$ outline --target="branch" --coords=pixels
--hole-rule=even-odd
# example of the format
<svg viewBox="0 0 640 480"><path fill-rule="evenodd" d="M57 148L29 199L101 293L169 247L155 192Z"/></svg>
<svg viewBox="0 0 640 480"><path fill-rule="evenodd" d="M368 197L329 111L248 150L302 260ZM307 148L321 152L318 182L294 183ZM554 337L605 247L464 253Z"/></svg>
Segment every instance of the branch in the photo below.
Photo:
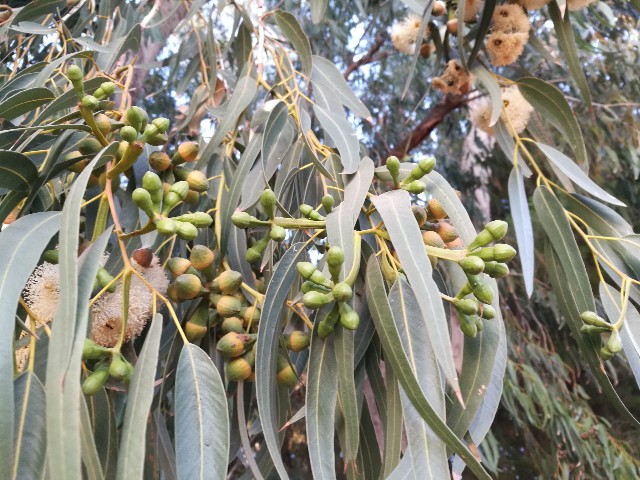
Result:
<svg viewBox="0 0 640 480"><path fill-rule="evenodd" d="M351 73L362 66L373 62L379 60L379 58L375 58L374 56L380 49L384 43L385 39L383 35L379 34L376 37L375 41L369 50L358 60L349 64L343 76L347 80Z"/></svg>
<svg viewBox="0 0 640 480"><path fill-rule="evenodd" d="M447 95L429 111L423 119L403 138L393 148L389 150L389 156L394 155L401 158L422 143L439 124L443 122L447 115L458 108L466 102L463 96L455 95Z"/></svg>

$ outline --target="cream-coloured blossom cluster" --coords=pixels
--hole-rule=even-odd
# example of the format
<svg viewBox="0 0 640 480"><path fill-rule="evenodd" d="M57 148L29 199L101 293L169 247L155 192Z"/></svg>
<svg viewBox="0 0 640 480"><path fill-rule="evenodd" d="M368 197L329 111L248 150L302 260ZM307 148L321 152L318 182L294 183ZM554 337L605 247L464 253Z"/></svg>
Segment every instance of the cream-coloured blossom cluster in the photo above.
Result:
<svg viewBox="0 0 640 480"><path fill-rule="evenodd" d="M495 66L505 66L510 65L516 61L522 53L529 38L529 34L531 27L529 20L521 5L516 4L503 4L496 7L492 18L491 29L491 33L488 37L485 44L491 64Z"/></svg>
<svg viewBox="0 0 640 480"><path fill-rule="evenodd" d="M461 95L466 95L471 89L473 85L473 76L463 68L461 64L456 60L450 60L447 64L445 71L438 77L434 77L432 84L433 88L443 91L445 93L451 93Z"/></svg>
<svg viewBox="0 0 640 480"><path fill-rule="evenodd" d="M412 55L415 51L417 39L421 24L421 17L414 14L410 14L401 21L393 25L391 32L391 37L395 48L399 51L408 55Z"/></svg>
<svg viewBox="0 0 640 480"><path fill-rule="evenodd" d="M463 15L464 22L468 22L467 23L475 21L477 17L479 12L481 11L484 6L484 0L466 0L464 7L464 17Z"/></svg>
<svg viewBox="0 0 640 480"><path fill-rule="evenodd" d="M531 11L540 9L546 5L551 1L549 0L519 0L519 4L521 5L527 10Z"/></svg>
<svg viewBox="0 0 640 480"><path fill-rule="evenodd" d="M23 293L26 304L40 322L48 323L53 320L59 302L60 292L60 277L58 265L45 262L36 268L28 280ZM123 314L123 286L121 280L113 293L106 292L92 305L90 312L92 329L91 338L98 343L107 347L113 347L119 338ZM137 275L133 274L131 278L127 327L125 334L125 342L140 334L151 317L153 310L153 299L151 291ZM169 281L157 257L153 256L147 268L140 266L133 257L130 264L146 281L161 294L165 296ZM28 358L29 346L25 346L16 352L16 360L20 371ZM101 266L106 262L106 256L101 260Z"/></svg>
<svg viewBox="0 0 640 480"><path fill-rule="evenodd" d="M521 133L526 128L534 108L525 99L520 92L517 86L511 86L503 89L502 93L503 107L501 118L506 124L510 125L517 134ZM493 128L489 125L492 114L492 107L489 99L485 99L477 102L470 110L470 119L475 126L488 134L493 135Z"/></svg>

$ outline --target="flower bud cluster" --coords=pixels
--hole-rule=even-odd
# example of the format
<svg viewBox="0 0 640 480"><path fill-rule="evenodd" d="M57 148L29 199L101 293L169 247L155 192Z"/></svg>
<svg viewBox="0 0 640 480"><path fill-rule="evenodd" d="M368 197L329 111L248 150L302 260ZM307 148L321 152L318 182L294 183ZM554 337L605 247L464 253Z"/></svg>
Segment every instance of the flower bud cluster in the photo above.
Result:
<svg viewBox="0 0 640 480"><path fill-rule="evenodd" d="M608 360L623 349L621 338L617 326L610 323L592 311L585 311L581 313L581 317L584 323L580 330L582 333L595 336L596 335L600 336L608 334L608 338L606 338L605 343L600 350L600 354L603 360Z"/></svg>
<svg viewBox="0 0 640 480"><path fill-rule="evenodd" d="M104 386L110 377L114 380L128 385L132 378L134 371L134 366L120 354L89 339L85 339L83 347L83 359L86 365L91 367L91 372L84 378L82 385L82 392L88 396L92 396L99 392Z"/></svg>

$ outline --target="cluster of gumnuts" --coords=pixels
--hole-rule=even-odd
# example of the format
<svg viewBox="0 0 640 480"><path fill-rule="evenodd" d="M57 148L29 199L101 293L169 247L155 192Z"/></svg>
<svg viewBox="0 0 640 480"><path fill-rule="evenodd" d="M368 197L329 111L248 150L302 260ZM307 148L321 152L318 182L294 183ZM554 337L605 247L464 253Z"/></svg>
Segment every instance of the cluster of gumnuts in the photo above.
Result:
<svg viewBox="0 0 640 480"><path fill-rule="evenodd" d="M621 351L623 347L618 324L614 325L608 322L593 311L585 311L580 314L584 324L581 328L581 332L588 334L597 335L609 334L608 338L600 350L600 354L603 360L608 360Z"/></svg>

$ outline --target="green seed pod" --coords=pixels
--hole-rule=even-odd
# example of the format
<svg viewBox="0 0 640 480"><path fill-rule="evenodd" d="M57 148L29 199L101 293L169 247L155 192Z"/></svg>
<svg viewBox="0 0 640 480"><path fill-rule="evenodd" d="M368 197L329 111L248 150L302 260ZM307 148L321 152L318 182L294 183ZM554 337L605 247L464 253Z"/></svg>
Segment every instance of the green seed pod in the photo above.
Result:
<svg viewBox="0 0 640 480"><path fill-rule="evenodd" d="M262 257L262 251L260 251L252 247L247 249L245 256L246 261L251 264L252 264L256 263L260 261Z"/></svg>
<svg viewBox="0 0 640 480"><path fill-rule="evenodd" d="M186 179L190 189L198 193L206 192L208 189L208 180L205 174L198 170L192 170L188 175Z"/></svg>
<svg viewBox="0 0 640 480"><path fill-rule="evenodd" d="M216 278L218 287L224 294L229 295L235 294L239 291L243 281L242 273L235 271L231 270L227 270L222 273Z"/></svg>
<svg viewBox="0 0 640 480"><path fill-rule="evenodd" d="M169 260L167 265L170 271L174 276L178 276L187 272L187 271L191 266L191 262L184 258L178 257L174 257Z"/></svg>
<svg viewBox="0 0 640 480"><path fill-rule="evenodd" d="M180 275L175 279L174 283L177 289L177 298L182 301L192 299L199 295L202 289L202 284L200 279L195 275L186 273Z"/></svg>
<svg viewBox="0 0 640 480"><path fill-rule="evenodd" d="M162 117L156 117L152 122L153 125L162 133L164 133L168 131L170 126L170 122L169 119Z"/></svg>
<svg viewBox="0 0 640 480"><path fill-rule="evenodd" d="M333 196L328 194L322 197L321 202L322 205L324 209L327 214L331 212L335 204L335 200Z"/></svg>
<svg viewBox="0 0 640 480"><path fill-rule="evenodd" d="M131 197L134 204L139 208L144 211L146 215L153 219L154 215L154 208L150 193L146 189L142 188L136 188L132 193Z"/></svg>
<svg viewBox="0 0 640 480"><path fill-rule="evenodd" d="M483 284L473 289L473 293L477 300L483 303L488 305L492 303L493 299L493 289L487 284Z"/></svg>
<svg viewBox="0 0 640 480"><path fill-rule="evenodd" d="M298 272L303 278L308 279L310 278L312 274L316 271L316 266L313 264L309 262L299 262L296 266Z"/></svg>
<svg viewBox="0 0 640 480"><path fill-rule="evenodd" d="M167 154L163 152L159 151L153 151L149 156L148 161L150 166L154 169L158 171L164 171L168 169L171 164L171 160Z"/></svg>
<svg viewBox="0 0 640 480"><path fill-rule="evenodd" d="M475 315L478 311L478 306L477 302L471 299L457 299L453 302L455 307L458 312L465 315Z"/></svg>
<svg viewBox="0 0 640 480"><path fill-rule="evenodd" d="M287 232L283 227L276 225L272 225L272 226L269 232L269 235L271 239L279 243L285 240Z"/></svg>
<svg viewBox="0 0 640 480"><path fill-rule="evenodd" d="M262 193L260 197L260 203L265 212L269 219L273 220L275 215L275 209L277 202L275 194L272 190L267 188Z"/></svg>
<svg viewBox="0 0 640 480"><path fill-rule="evenodd" d="M215 257L213 251L204 245L195 245L191 250L189 259L193 267L198 270L203 270L212 265Z"/></svg>
<svg viewBox="0 0 640 480"><path fill-rule="evenodd" d="M103 267L99 267L96 276L98 282L101 288L103 288L110 284L115 278L109 274ZM114 293L116 289L115 281L108 289L109 293Z"/></svg>
<svg viewBox="0 0 640 480"><path fill-rule="evenodd" d="M398 185L398 180L400 169L400 160L395 156L389 156L386 161L386 167L390 174L392 178L394 185Z"/></svg>
<svg viewBox="0 0 640 480"><path fill-rule="evenodd" d="M582 325L580 329L581 333L592 334L598 334L607 333L611 332L611 328L607 328L599 327L591 325Z"/></svg>
<svg viewBox="0 0 640 480"><path fill-rule="evenodd" d="M293 331L289 334L284 336L284 341L286 348L290 350L295 352L299 352L307 348L310 344L311 338L309 334L301 331Z"/></svg>
<svg viewBox="0 0 640 480"><path fill-rule="evenodd" d="M125 113L125 124L130 126L134 128L138 132L143 132L146 127L148 123L149 119L147 112L141 108L136 106L132 106Z"/></svg>
<svg viewBox="0 0 640 480"><path fill-rule="evenodd" d="M340 315L339 319L340 323L345 329L352 330L356 330L359 324L359 316L356 311L351 308L347 303L340 303Z"/></svg>
<svg viewBox="0 0 640 480"><path fill-rule="evenodd" d="M196 213L185 214L174 218L177 220L185 222L189 222L198 228L205 228L210 226L213 222L213 218L208 214L204 212L194 212Z"/></svg>
<svg viewBox="0 0 640 480"><path fill-rule="evenodd" d="M155 172L147 171L142 178L142 187L146 190L150 192L162 191L162 181L159 176Z"/></svg>
<svg viewBox="0 0 640 480"><path fill-rule="evenodd" d="M68 67L66 74L67 77L72 84L79 98L82 98L84 95L84 87L83 83L84 75L82 70L76 65L72 65Z"/></svg>
<svg viewBox="0 0 640 480"><path fill-rule="evenodd" d="M407 184L402 187L402 188L410 193L415 194L417 195L422 193L426 190L426 186L424 182L420 180L414 180Z"/></svg>
<svg viewBox="0 0 640 480"><path fill-rule="evenodd" d="M254 306L249 306L242 309L240 313L243 319L243 326L246 328L256 326L260 323L261 311L258 307Z"/></svg>
<svg viewBox="0 0 640 480"><path fill-rule="evenodd" d="M171 219L167 218L163 218L156 222L156 228L159 233L166 235L172 235L176 233L178 228L178 223Z"/></svg>
<svg viewBox="0 0 640 480"><path fill-rule="evenodd" d="M244 229L249 228L247 227L253 226L253 222L258 220L256 218L246 212L237 212L232 215L231 220L234 225L239 228Z"/></svg>
<svg viewBox="0 0 640 480"><path fill-rule="evenodd" d="M482 308L482 313L481 315L483 319L490 320L495 318L496 314L496 312L494 308L490 305L483 305Z"/></svg>
<svg viewBox="0 0 640 480"><path fill-rule="evenodd" d="M475 275L479 274L483 272L485 268L485 264L483 260L478 257L474 256L467 256L459 261L458 263L465 273L471 275Z"/></svg>
<svg viewBox="0 0 640 480"><path fill-rule="evenodd" d="M326 260L328 265L334 267L341 267L344 262L344 252L339 246L333 246L329 248L327 253Z"/></svg>
<svg viewBox="0 0 640 480"><path fill-rule="evenodd" d="M105 384L109 376L109 371L106 365L103 368L97 369L92 373L83 381L82 386L82 390L83 394L88 396L92 396L99 392Z"/></svg>
<svg viewBox="0 0 640 480"><path fill-rule="evenodd" d="M313 282L309 281L305 281L301 286L301 290L304 294L310 291L316 291L321 293L326 294L330 292L329 288L322 285L319 285Z"/></svg>
<svg viewBox="0 0 640 480"><path fill-rule="evenodd" d="M102 146L98 140L92 137L86 137L79 142L78 147L78 151L83 155L94 155L98 153L102 150Z"/></svg>
<svg viewBox="0 0 640 480"><path fill-rule="evenodd" d="M465 315L461 314L460 313L459 317L459 322L461 331L467 336L474 339L478 331L476 322L471 318Z"/></svg>
<svg viewBox="0 0 640 480"><path fill-rule="evenodd" d="M600 350L600 354L603 361L607 361L608 360L614 356L614 353L610 352L605 344Z"/></svg>
<svg viewBox="0 0 640 480"><path fill-rule="evenodd" d="M428 219L433 220L441 220L447 217L446 213L440 202L434 198L432 198L427 202L428 214Z"/></svg>
<svg viewBox="0 0 640 480"><path fill-rule="evenodd" d="M493 246L493 251L495 260L500 263L505 263L509 261L514 258L517 252L514 248L509 245L505 244L498 244Z"/></svg>
<svg viewBox="0 0 640 480"><path fill-rule="evenodd" d="M84 170L84 169L88 163L88 160L81 158L84 156L78 151L72 151L65 156L64 159L65 162L76 161L76 163L69 165L67 168L68 171L76 173L79 173Z"/></svg>
<svg viewBox="0 0 640 480"><path fill-rule="evenodd" d="M86 360L97 360L105 357L111 354L111 350L98 344L94 341L89 339L85 339L83 346L83 351L82 358Z"/></svg>
<svg viewBox="0 0 640 480"><path fill-rule="evenodd" d="M242 319L233 315L232 317L223 318L220 328L221 332L224 333L235 332L240 334L244 334L244 328Z"/></svg>
<svg viewBox="0 0 640 480"><path fill-rule="evenodd" d="M118 355L114 355L110 364L108 372L110 376L116 380L120 381L128 376L132 367L120 354L116 354Z"/></svg>
<svg viewBox="0 0 640 480"><path fill-rule="evenodd" d="M106 135L110 133L112 126L111 119L110 121L109 117L102 113L98 113L100 114L95 115L94 119L98 128L102 134L106 136Z"/></svg>
<svg viewBox="0 0 640 480"><path fill-rule="evenodd" d="M495 220L490 222L485 226L485 230L487 230L491 234L495 242L502 240L505 236L508 230L508 223L504 221L500 220Z"/></svg>
<svg viewBox="0 0 640 480"><path fill-rule="evenodd" d="M175 206L180 202L180 198L177 193L172 191L168 191L164 196L163 206L162 211L162 215L168 215Z"/></svg>
<svg viewBox="0 0 640 480"><path fill-rule="evenodd" d="M192 224L187 222L183 222L177 221L177 228L176 233L178 237L186 241L194 240L197 236L198 232L197 228Z"/></svg>
<svg viewBox="0 0 640 480"><path fill-rule="evenodd" d="M240 357L229 360L225 367L225 372L226 378L230 381L234 381L238 382L243 381L247 379L251 376L252 372L252 368L245 358Z"/></svg>
<svg viewBox="0 0 640 480"><path fill-rule="evenodd" d="M230 317L239 315L243 305L241 301L237 298L233 296L227 295L223 295L216 303L216 307L218 314L224 317Z"/></svg>
<svg viewBox="0 0 640 480"><path fill-rule="evenodd" d="M278 372L276 378L278 384L287 388L291 388L297 385L298 381L297 373L286 357L280 355L277 360Z"/></svg>
<svg viewBox="0 0 640 480"><path fill-rule="evenodd" d="M208 303L203 301L198 306L196 310L185 324L184 329L187 338L191 343L196 342L203 338L209 329L208 322L209 324L209 310Z"/></svg>
<svg viewBox="0 0 640 480"><path fill-rule="evenodd" d="M299 210L302 216L309 219L314 220L322 220L325 218L324 217L314 210L310 205L306 204L302 204L299 206Z"/></svg>
<svg viewBox="0 0 640 480"><path fill-rule="evenodd" d="M422 206L418 205L414 205L410 208L412 208L412 212L416 221L418 223L418 227L424 225L427 219L427 214L426 209Z"/></svg>
<svg viewBox="0 0 640 480"><path fill-rule="evenodd" d="M330 323L325 321L321 321L318 325L317 332L319 337L324 339L325 338L334 333L335 329L335 324Z"/></svg>
<svg viewBox="0 0 640 480"><path fill-rule="evenodd" d="M86 95L82 98L81 103L81 107L92 111L97 109L99 105L98 101L94 96L90 95Z"/></svg>
<svg viewBox="0 0 640 480"><path fill-rule="evenodd" d="M324 275L320 270L315 270L311 275L309 278L310 281L319 285L322 285L327 287L329 286L329 282L328 281Z"/></svg>
<svg viewBox="0 0 640 480"><path fill-rule="evenodd" d="M500 263L493 261L495 262L485 262L485 268L484 272L491 277L497 279L503 278L509 275L509 268L505 263Z"/></svg>
<svg viewBox="0 0 640 480"><path fill-rule="evenodd" d="M353 294L352 289L347 283L342 282L337 284L332 288L332 292L334 299L338 302L346 302L351 299Z"/></svg>
<svg viewBox="0 0 640 480"><path fill-rule="evenodd" d="M614 327L608 322L594 312L590 311L586 311L581 313L581 317L584 322L588 325L604 328L610 330Z"/></svg>
<svg viewBox="0 0 640 480"><path fill-rule="evenodd" d="M234 332L229 332L218 340L216 347L216 350L226 357L237 357L243 353L246 348L245 335Z"/></svg>
<svg viewBox="0 0 640 480"><path fill-rule="evenodd" d="M482 319L475 315L472 317L471 317L473 321L474 321L476 326L477 332L481 332L483 329L483 324Z"/></svg>
<svg viewBox="0 0 640 480"><path fill-rule="evenodd" d="M435 231L423 231L422 234L423 243L427 246L430 246L438 248L446 248L445 242L443 240Z"/></svg>
<svg viewBox="0 0 640 480"><path fill-rule="evenodd" d="M606 344L607 350L612 353L615 354L621 351L623 347L620 335L618 330L612 330L609 338Z"/></svg>
<svg viewBox="0 0 640 480"><path fill-rule="evenodd" d="M311 291L303 295L303 303L305 307L313 310L321 307L327 304L331 301L331 297L325 294L315 291Z"/></svg>
<svg viewBox="0 0 640 480"><path fill-rule="evenodd" d="M189 184L185 181L180 181L175 183L170 187L169 192L173 192L177 194L179 196L180 200L184 200L186 197L189 191Z"/></svg>
<svg viewBox="0 0 640 480"><path fill-rule="evenodd" d="M429 157L422 158L418 163L418 167L420 168L422 174L421 176L427 175L428 174L434 169L436 164L436 160L433 156L429 156ZM415 177L418 178L422 178L420 177Z"/></svg>
<svg viewBox="0 0 640 480"><path fill-rule="evenodd" d="M442 221L438 223L436 228L436 232L446 244L455 241L459 236L455 227L447 222Z"/></svg>
<svg viewBox="0 0 640 480"><path fill-rule="evenodd" d="M96 90L93 95L96 99L101 100L105 99L111 96L115 91L116 87L114 83L109 81L110 82L103 82Z"/></svg>

